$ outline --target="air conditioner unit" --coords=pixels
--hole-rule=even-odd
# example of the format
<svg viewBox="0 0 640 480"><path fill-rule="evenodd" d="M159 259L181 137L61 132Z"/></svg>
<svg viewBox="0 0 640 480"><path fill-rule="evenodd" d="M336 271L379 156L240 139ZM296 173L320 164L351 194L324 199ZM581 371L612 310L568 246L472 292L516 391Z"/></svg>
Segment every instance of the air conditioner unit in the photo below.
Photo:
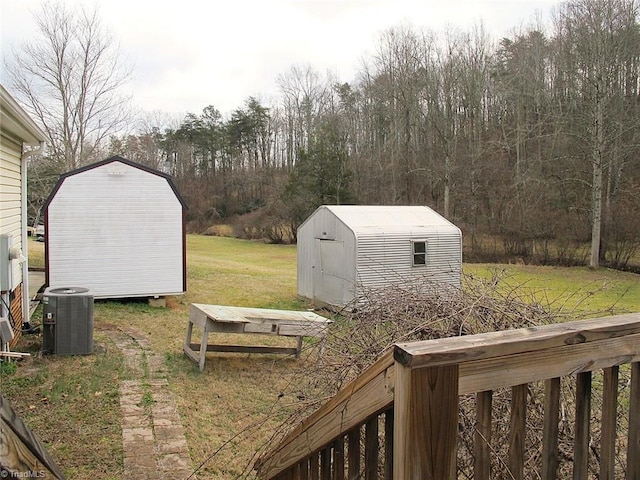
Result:
<svg viewBox="0 0 640 480"><path fill-rule="evenodd" d="M11 257L11 251L13 247L13 236L4 234L0 235L0 291L7 292L14 290L13 279L13 267L14 261Z"/></svg>
<svg viewBox="0 0 640 480"><path fill-rule="evenodd" d="M43 313L43 352L61 355L90 354L93 352L93 294L89 289L81 287L48 287L44 292L42 297Z"/></svg>
<svg viewBox="0 0 640 480"><path fill-rule="evenodd" d="M8 344L14 337L13 329L8 319L4 317L0 317L0 344Z"/></svg>

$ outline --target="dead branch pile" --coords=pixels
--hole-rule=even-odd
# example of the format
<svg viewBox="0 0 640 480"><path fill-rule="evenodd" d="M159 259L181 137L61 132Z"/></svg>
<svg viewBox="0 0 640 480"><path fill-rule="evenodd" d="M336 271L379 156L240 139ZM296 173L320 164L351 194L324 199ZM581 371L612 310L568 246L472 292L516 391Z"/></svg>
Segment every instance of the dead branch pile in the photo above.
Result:
<svg viewBox="0 0 640 480"><path fill-rule="evenodd" d="M288 403L290 414L269 443L272 447L289 431L356 377L396 343L417 340L433 339L526 327L576 319L576 312L549 302L541 304L539 292L505 281L501 272L495 272L491 277L483 278L465 275L460 289L428 281L399 285L367 292L337 315L321 363L315 362L317 346L310 346L308 360L300 371L293 372L288 390L280 393L284 405ZM541 456L544 385L531 384L528 391L526 473L525 478L539 478ZM493 392L493 427L491 449L495 452L493 470L499 478L512 478L507 468L511 390ZM475 395L470 395L461 399L460 417L459 478L472 478L475 423ZM571 471L575 381L563 381L562 415L560 429L560 478L571 478ZM593 416L592 429L594 441L599 435L599 419ZM628 384L625 374L621 371L620 386L623 396ZM595 391L591 411L600 412L598 395ZM594 460L592 468L595 475L598 470ZM623 430L625 421L621 418L619 424Z"/></svg>

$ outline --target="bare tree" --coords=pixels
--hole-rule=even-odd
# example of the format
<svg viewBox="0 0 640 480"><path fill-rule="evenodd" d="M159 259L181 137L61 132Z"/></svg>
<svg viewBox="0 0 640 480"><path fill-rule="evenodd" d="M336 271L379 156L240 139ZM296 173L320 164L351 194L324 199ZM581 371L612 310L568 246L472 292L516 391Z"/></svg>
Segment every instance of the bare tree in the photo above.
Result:
<svg viewBox="0 0 640 480"><path fill-rule="evenodd" d="M12 51L6 66L16 97L24 103L29 113L41 123L49 137L50 155L63 163L66 169L73 169L89 161L98 153L100 145L108 136L122 131L129 123L128 98L122 94L122 90L131 72L121 69L117 47L109 33L102 26L97 11L80 10L71 12L63 4L45 3L40 12L34 15L38 28L38 34L20 47Z"/></svg>
<svg viewBox="0 0 640 480"><path fill-rule="evenodd" d="M573 125L578 128L575 134L582 139L585 147L584 156L589 159L592 169L591 192L591 244L589 266L593 268L598 267L600 261L601 229L603 221L603 193L608 166L612 163L619 164L616 147L618 140L627 132L637 128L637 122L630 121L621 114L617 100L626 98L628 93L637 96L637 79L630 92L624 91L628 84L627 78L637 78L636 60L638 56L637 32L639 9L634 0L576 0L564 4L557 14L556 25L564 59L569 70L577 76L582 92L582 102L580 112L584 112ZM634 65L631 72L624 71L627 65Z"/></svg>
<svg viewBox="0 0 640 480"><path fill-rule="evenodd" d="M284 74L278 76L277 81L283 100L283 112L286 124L287 160L287 166L290 170L295 163L299 150L308 148L311 142L317 122L326 112L331 93L331 85L336 81L332 78L325 78L309 65L294 65Z"/></svg>

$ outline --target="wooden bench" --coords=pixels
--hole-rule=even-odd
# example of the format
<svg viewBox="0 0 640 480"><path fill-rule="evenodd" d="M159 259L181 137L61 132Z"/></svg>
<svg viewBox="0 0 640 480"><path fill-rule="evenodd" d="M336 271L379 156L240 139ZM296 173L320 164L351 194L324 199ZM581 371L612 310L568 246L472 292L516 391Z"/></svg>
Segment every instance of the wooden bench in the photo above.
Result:
<svg viewBox="0 0 640 480"><path fill-rule="evenodd" d="M186 336L183 349L186 356L199 365L200 371L204 369L206 352L274 353L287 354L293 354L298 358L300 354L304 337L312 337L325 339L331 320L311 312L305 311L293 311L266 309L199 304L191 304ZM297 337L297 347L213 344L208 344L208 337L212 333L258 334ZM191 341L194 325L202 329L202 337L200 345Z"/></svg>

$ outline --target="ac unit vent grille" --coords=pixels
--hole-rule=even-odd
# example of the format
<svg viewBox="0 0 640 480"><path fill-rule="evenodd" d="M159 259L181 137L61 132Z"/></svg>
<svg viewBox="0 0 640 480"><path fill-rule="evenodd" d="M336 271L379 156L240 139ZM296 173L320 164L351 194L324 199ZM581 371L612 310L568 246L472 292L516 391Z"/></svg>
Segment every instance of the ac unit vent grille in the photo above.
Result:
<svg viewBox="0 0 640 480"><path fill-rule="evenodd" d="M82 287L58 287L54 288L47 288L43 294L43 351L60 355L91 354L93 350L93 294L89 289Z"/></svg>

